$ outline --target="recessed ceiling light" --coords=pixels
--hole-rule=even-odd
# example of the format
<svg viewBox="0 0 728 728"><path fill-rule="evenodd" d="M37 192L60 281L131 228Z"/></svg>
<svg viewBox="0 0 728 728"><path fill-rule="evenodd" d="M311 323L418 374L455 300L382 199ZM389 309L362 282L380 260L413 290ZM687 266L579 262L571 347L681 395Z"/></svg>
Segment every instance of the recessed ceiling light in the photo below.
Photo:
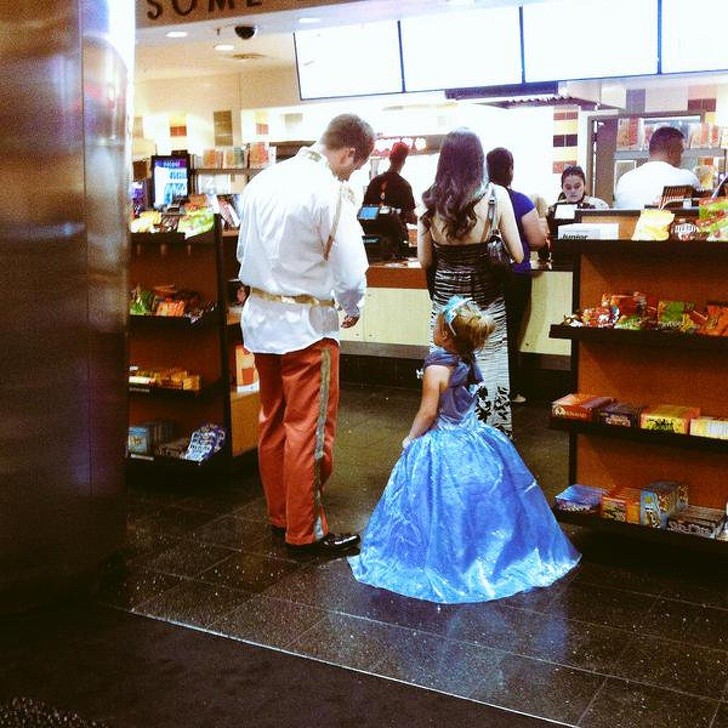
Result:
<svg viewBox="0 0 728 728"><path fill-rule="evenodd" d="M218 44L214 46L214 50L222 52L235 50L234 49L234 45L230 44L222 43L223 44Z"/></svg>
<svg viewBox="0 0 728 728"><path fill-rule="evenodd" d="M187 37L188 33L185 31L170 31L166 33L166 36L170 38L182 38Z"/></svg>
<svg viewBox="0 0 728 728"><path fill-rule="evenodd" d="M298 20L299 24L313 24L320 23L321 19L317 17L303 17Z"/></svg>

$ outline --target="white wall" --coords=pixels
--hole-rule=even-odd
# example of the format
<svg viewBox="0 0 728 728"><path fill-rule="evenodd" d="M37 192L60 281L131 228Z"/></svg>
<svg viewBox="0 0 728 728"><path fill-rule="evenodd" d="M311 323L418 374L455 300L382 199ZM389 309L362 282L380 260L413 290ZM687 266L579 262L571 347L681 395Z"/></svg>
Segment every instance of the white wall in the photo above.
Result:
<svg viewBox="0 0 728 728"><path fill-rule="evenodd" d="M715 120L717 124L724 126L728 126L728 85L717 87Z"/></svg>
<svg viewBox="0 0 728 728"><path fill-rule="evenodd" d="M233 138L240 140L240 121L238 111L241 105L239 79L237 74L222 76L207 76L191 79L182 79L171 81L157 81L135 84L134 117L143 116L144 138L155 140L158 154L168 154L173 149L186 148L190 153L200 154L203 149L214 147L213 111L232 110ZM178 113L186 115L188 137L169 137L169 115Z"/></svg>

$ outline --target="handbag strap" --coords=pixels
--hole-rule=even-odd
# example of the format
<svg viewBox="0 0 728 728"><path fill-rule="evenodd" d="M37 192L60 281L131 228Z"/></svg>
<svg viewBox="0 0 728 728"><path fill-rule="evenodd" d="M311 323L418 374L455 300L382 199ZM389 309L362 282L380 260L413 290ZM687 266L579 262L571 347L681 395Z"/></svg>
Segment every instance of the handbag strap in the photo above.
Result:
<svg viewBox="0 0 728 728"><path fill-rule="evenodd" d="M493 232L497 232L498 228L495 223L497 207L497 203L495 191L495 188L492 183L489 183L490 195L488 202L488 210L486 218L489 224L487 227L487 232L484 228L484 234L481 242L485 242Z"/></svg>

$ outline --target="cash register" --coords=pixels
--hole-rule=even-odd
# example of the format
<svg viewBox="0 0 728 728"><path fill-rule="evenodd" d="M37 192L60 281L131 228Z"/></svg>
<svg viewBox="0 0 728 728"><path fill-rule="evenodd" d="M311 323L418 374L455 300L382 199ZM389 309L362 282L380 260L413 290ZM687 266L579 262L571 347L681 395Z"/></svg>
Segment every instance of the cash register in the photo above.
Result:
<svg viewBox="0 0 728 728"><path fill-rule="evenodd" d="M559 227L563 225L567 225L575 223L577 219L577 211L584 209L596 209L588 203L570 203L565 200L559 200L549 207L546 218L548 227L550 240L552 246L554 241L559 239ZM538 250L538 256L540 261L549 261L554 263L565 262L565 260L559 260L559 256L554 254L553 248L545 246Z"/></svg>
<svg viewBox="0 0 728 728"><path fill-rule="evenodd" d="M359 211L357 217L364 231L363 241L369 262L377 262L403 259L407 257L408 248L407 235L407 229L401 218L397 209L386 205L363 205Z"/></svg>

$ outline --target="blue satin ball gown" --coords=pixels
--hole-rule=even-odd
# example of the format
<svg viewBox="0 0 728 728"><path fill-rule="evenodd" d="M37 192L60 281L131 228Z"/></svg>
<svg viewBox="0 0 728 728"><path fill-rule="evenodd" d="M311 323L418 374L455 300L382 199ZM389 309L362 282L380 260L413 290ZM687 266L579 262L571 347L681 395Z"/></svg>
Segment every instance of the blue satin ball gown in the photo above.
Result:
<svg viewBox="0 0 728 728"><path fill-rule="evenodd" d="M453 366L448 388L441 394L437 421L427 433L411 442L396 462L385 490L366 527L359 554L348 559L355 578L361 582L407 596L440 603L480 602L502 598L536 587L547 587L570 571L581 558L556 521L541 490L507 435L477 419L475 412L477 384L481 377L477 364L470 364L442 349L436 349L425 359L425 367L434 364Z"/></svg>

